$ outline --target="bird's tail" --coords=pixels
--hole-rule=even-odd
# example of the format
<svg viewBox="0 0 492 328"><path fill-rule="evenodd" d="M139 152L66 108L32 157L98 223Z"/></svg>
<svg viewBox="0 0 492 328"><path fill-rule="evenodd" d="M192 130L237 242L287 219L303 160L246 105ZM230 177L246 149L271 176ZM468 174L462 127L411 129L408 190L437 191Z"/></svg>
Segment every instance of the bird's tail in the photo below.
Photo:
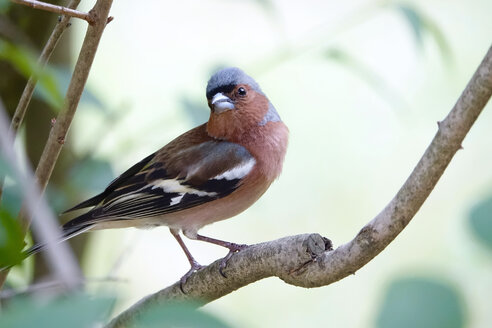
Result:
<svg viewBox="0 0 492 328"><path fill-rule="evenodd" d="M67 227L63 226L62 229L62 236L58 242L59 243L63 242L75 236L87 231L91 228L92 228L93 224L88 224L90 225L83 225L79 226ZM26 258L41 251L45 249L47 245L45 244L40 243L35 245L23 252L24 256L24 258Z"/></svg>
<svg viewBox="0 0 492 328"><path fill-rule="evenodd" d="M74 224L75 219L76 221L78 218L80 223L80 218L88 214L86 213L62 226L62 235L58 243L63 242L75 236L85 232L91 229L94 225L94 223L84 223ZM39 243L26 250L22 252L22 260L23 260L32 255L44 250L48 244ZM15 265L10 265L8 266L0 267L0 272L11 268Z"/></svg>

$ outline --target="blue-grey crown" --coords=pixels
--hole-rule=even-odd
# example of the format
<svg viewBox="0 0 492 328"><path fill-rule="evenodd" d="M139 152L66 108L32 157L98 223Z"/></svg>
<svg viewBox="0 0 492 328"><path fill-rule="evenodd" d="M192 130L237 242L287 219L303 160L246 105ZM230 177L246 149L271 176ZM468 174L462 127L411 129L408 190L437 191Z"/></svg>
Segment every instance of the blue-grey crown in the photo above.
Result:
<svg viewBox="0 0 492 328"><path fill-rule="evenodd" d="M249 85L252 89L258 92L263 94L259 86L255 80L240 69L236 67L231 67L222 69L217 72L209 79L206 90L206 95L209 100L212 97L218 92L226 92L230 91L239 84L245 84Z"/></svg>

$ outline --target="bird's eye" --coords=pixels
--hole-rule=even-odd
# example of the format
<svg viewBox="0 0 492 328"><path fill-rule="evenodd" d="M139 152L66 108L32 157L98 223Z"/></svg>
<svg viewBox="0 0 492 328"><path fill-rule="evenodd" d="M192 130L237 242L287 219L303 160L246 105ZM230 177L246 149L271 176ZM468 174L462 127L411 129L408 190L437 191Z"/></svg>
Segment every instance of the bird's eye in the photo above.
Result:
<svg viewBox="0 0 492 328"><path fill-rule="evenodd" d="M238 89L238 94L241 96L245 96L247 92L246 92L245 88L241 87Z"/></svg>

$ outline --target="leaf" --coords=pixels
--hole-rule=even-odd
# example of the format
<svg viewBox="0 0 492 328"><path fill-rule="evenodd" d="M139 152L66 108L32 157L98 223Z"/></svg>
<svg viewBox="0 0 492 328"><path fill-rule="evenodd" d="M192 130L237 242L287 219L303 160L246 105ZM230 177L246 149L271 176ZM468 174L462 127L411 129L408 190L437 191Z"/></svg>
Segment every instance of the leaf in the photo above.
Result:
<svg viewBox="0 0 492 328"><path fill-rule="evenodd" d="M10 178L14 176L14 174L9 164L0 156L0 188L3 187L0 200L0 204L8 211L13 215L19 212L21 207L22 199L22 192L18 184Z"/></svg>
<svg viewBox="0 0 492 328"><path fill-rule="evenodd" d="M38 83L36 89L40 87L39 91L45 101L55 109L60 109L63 103L63 98L57 81L54 75L48 67L44 69L38 64L37 60L27 49L19 47L8 42L0 40L0 58L8 62L21 74L27 79L31 77L31 75L38 79Z"/></svg>
<svg viewBox="0 0 492 328"><path fill-rule="evenodd" d="M17 264L21 262L23 258L22 254L22 250L24 246L24 240L21 228L18 221L12 213L7 210L4 206L0 206L0 268L3 267Z"/></svg>
<svg viewBox="0 0 492 328"><path fill-rule="evenodd" d="M275 6L273 1L271 0L252 0L256 3L267 13L271 15L275 13Z"/></svg>
<svg viewBox="0 0 492 328"><path fill-rule="evenodd" d="M464 305L460 296L455 289L439 280L423 277L421 278L402 278L392 283L386 292L380 313L377 318L376 327L381 328L413 328L417 327L422 328L459 328L464 327L465 321L465 314Z"/></svg>
<svg viewBox="0 0 492 328"><path fill-rule="evenodd" d="M469 216L469 221L471 229L474 234L481 243L491 250L492 250L492 196L482 201L471 209Z"/></svg>
<svg viewBox="0 0 492 328"><path fill-rule="evenodd" d="M66 327L77 328L98 327L102 325L106 320L114 303L114 298L95 298L85 294L73 294L66 297L62 297L52 301L48 301L36 298L30 299L25 298L12 301L0 317L0 327L18 328L31 327Z"/></svg>
<svg viewBox="0 0 492 328"><path fill-rule="evenodd" d="M394 6L404 17L412 29L418 47L422 50L423 48L423 39L425 35L430 35L438 46L442 56L444 59L451 60L451 49L448 42L443 33L436 23L431 18L426 16L414 7L404 3L394 4Z"/></svg>
<svg viewBox="0 0 492 328"><path fill-rule="evenodd" d="M195 309L195 307L190 304L173 304L164 306L155 305L144 312L140 315L135 323L134 323L136 327L149 328L174 327L185 328L192 328L196 327L205 328L225 328L230 327L217 318L209 314Z"/></svg>
<svg viewBox="0 0 492 328"><path fill-rule="evenodd" d="M5 184L3 190L1 198L1 203L4 208L9 212L13 214L15 213L19 213L22 203L22 192L18 184L14 183L9 185Z"/></svg>
<svg viewBox="0 0 492 328"><path fill-rule="evenodd" d="M423 46L423 34L425 33L424 28L425 30L425 25L421 16L420 13L415 10L415 8L411 7L407 4L397 4L396 7L404 16L411 27L414 33L415 38L417 43L420 47Z"/></svg>

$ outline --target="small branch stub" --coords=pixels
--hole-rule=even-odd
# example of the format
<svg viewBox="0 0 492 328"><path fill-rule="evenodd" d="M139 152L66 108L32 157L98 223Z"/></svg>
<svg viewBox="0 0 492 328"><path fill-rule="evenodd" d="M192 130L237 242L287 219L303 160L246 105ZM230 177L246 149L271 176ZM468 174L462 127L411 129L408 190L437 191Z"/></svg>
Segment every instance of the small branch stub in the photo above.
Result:
<svg viewBox="0 0 492 328"><path fill-rule="evenodd" d="M12 2L23 5L31 7L37 9L51 12L60 14L85 20L91 25L95 23L95 19L90 14L86 13L76 10L61 6L34 0L11 0Z"/></svg>

